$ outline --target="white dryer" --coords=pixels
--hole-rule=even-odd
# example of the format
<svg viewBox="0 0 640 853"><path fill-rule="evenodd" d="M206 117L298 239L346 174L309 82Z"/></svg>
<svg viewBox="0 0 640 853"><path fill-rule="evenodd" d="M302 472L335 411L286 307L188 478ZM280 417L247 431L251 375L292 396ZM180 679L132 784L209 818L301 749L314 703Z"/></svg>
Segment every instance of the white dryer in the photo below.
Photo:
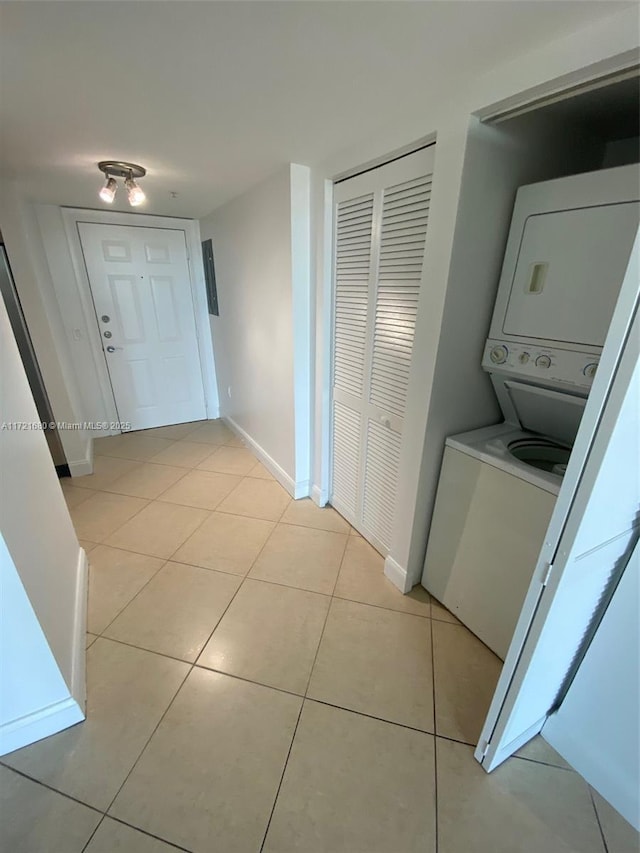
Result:
<svg viewBox="0 0 640 853"><path fill-rule="evenodd" d="M527 591L579 425L640 221L640 166L627 166L523 187L518 191L490 330L481 363L489 374L506 422L447 439L425 561L422 585L504 660Z"/></svg>

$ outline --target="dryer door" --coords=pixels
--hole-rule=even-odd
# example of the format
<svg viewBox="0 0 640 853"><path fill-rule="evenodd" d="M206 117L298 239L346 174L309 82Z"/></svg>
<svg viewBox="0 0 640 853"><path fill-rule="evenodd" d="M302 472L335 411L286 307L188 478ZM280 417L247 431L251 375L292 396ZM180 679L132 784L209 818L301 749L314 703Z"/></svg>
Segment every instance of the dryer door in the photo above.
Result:
<svg viewBox="0 0 640 853"><path fill-rule="evenodd" d="M628 262L640 217L640 202L630 202L531 215L525 223L503 326L503 334L523 339L528 338L575 345L602 346L604 341Z"/></svg>

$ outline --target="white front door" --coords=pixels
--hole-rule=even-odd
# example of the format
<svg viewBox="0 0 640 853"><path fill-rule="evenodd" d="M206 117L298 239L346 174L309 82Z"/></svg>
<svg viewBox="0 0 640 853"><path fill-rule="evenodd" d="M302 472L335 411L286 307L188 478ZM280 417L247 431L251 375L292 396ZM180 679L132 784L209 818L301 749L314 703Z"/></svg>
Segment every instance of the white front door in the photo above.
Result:
<svg viewBox="0 0 640 853"><path fill-rule="evenodd" d="M184 232L179 230L128 226L79 223L78 227L104 353L120 422L127 423L135 430L207 418L186 245Z"/></svg>

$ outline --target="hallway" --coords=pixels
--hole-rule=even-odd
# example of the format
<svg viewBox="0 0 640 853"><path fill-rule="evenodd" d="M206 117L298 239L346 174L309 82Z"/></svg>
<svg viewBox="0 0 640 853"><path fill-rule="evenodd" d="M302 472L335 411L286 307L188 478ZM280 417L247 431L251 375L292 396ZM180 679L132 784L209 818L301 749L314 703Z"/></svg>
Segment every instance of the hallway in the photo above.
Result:
<svg viewBox="0 0 640 853"><path fill-rule="evenodd" d="M500 661L420 587L404 597L383 577L382 559L332 508L318 509L310 500L294 501L222 422L212 420L95 440L95 474L61 482L76 530L90 561L87 647L88 705L86 722L2 758L0 769L3 814L0 847L12 853L168 853L172 850L264 853L514 853L563 853L624 853L636 843L621 818L539 737L489 777L471 755L500 671Z"/></svg>

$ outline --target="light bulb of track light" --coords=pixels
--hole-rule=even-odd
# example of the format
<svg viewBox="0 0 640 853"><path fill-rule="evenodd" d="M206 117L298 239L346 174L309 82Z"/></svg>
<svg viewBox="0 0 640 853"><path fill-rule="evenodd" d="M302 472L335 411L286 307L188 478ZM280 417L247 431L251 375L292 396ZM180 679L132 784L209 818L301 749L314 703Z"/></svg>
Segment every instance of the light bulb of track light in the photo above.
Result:
<svg viewBox="0 0 640 853"><path fill-rule="evenodd" d="M128 178L124 181L128 191L128 200L131 206L138 206L143 203L146 199L145 193L143 191L137 184L133 178Z"/></svg>
<svg viewBox="0 0 640 853"><path fill-rule="evenodd" d="M114 200L117 187L117 183L113 177L108 177L104 187L101 188L99 192L99 197L105 202L111 204Z"/></svg>

